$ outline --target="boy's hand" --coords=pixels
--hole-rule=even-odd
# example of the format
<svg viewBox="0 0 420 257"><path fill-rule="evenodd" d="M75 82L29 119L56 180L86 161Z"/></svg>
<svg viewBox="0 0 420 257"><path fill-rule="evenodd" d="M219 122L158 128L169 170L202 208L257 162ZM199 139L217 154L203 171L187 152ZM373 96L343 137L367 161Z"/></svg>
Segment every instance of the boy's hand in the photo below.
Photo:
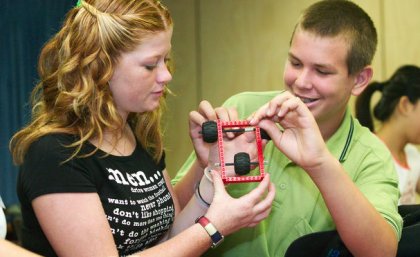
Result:
<svg viewBox="0 0 420 257"><path fill-rule="evenodd" d="M249 119L251 125L258 125L268 133L276 147L284 153L287 157L307 171L318 166L323 162L328 150L322 137L317 124L312 114L305 104L300 99L289 92L285 91L274 98L254 113ZM280 129L276 124L277 122L281 127Z"/></svg>

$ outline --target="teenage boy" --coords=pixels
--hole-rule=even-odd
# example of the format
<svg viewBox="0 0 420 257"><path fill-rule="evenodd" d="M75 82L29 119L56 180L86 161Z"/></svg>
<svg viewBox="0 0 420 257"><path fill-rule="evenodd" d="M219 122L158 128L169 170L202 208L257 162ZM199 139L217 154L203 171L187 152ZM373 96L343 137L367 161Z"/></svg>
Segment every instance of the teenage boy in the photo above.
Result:
<svg viewBox="0 0 420 257"><path fill-rule="evenodd" d="M389 152L381 141L353 118L347 105L351 95L359 95L371 80L373 71L370 65L376 49L377 41L376 29L370 17L358 6L350 1L319 1L306 9L297 24L293 33L284 74L285 91L267 92L246 92L232 97L225 102L225 113L230 112L229 119L249 119L253 125L257 124L267 131L273 140L265 146L264 155L268 162L266 168L276 186L276 195L269 218L252 228L243 229L234 235L228 236L218 248L208 251L205 256L283 256L292 242L301 236L315 232L336 229L344 244L354 256L395 256L402 227L402 220L396 209L399 195L397 178ZM208 164L198 163L193 155L179 172L175 182L194 184L202 174L202 170ZM255 187L255 182L228 186L231 196L236 197ZM205 104L195 115L209 112L209 104ZM176 191L182 200L194 192ZM184 174L192 164L196 166L196 174ZM226 119L228 115L222 114L222 110L218 109L218 117ZM227 108L235 107L238 113ZM193 140L200 137L192 134Z"/></svg>

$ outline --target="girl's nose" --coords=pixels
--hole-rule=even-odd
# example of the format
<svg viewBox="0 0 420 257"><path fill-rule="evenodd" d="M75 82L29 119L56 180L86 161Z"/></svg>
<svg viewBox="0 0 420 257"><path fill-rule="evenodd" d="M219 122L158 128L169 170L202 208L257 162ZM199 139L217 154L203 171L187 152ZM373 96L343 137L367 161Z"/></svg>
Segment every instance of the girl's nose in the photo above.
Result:
<svg viewBox="0 0 420 257"><path fill-rule="evenodd" d="M172 79L172 75L169 70L167 66L168 65L162 65L164 66L160 68L158 72L157 81L160 83L165 84L169 83Z"/></svg>

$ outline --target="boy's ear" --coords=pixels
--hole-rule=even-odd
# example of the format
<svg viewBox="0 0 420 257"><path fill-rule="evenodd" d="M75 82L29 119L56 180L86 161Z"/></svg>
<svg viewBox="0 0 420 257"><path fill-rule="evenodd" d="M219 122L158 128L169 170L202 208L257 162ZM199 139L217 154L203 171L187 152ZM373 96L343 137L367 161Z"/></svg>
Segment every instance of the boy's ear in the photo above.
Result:
<svg viewBox="0 0 420 257"><path fill-rule="evenodd" d="M373 70L371 66L370 65L365 67L355 76L354 81L354 85L352 91L352 95L356 96L360 95L363 91L369 84L370 80L371 81L373 74Z"/></svg>

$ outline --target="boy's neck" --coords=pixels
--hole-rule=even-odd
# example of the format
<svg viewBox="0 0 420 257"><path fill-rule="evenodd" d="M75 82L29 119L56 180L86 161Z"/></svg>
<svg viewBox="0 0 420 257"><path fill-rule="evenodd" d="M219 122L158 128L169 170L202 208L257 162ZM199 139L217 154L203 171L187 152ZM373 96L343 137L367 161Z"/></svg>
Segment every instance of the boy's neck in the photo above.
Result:
<svg viewBox="0 0 420 257"><path fill-rule="evenodd" d="M333 120L317 121L321 134L325 142L332 136L335 134L335 133L339 128L345 117L345 112L346 114L345 110L344 112L341 116L341 118Z"/></svg>

